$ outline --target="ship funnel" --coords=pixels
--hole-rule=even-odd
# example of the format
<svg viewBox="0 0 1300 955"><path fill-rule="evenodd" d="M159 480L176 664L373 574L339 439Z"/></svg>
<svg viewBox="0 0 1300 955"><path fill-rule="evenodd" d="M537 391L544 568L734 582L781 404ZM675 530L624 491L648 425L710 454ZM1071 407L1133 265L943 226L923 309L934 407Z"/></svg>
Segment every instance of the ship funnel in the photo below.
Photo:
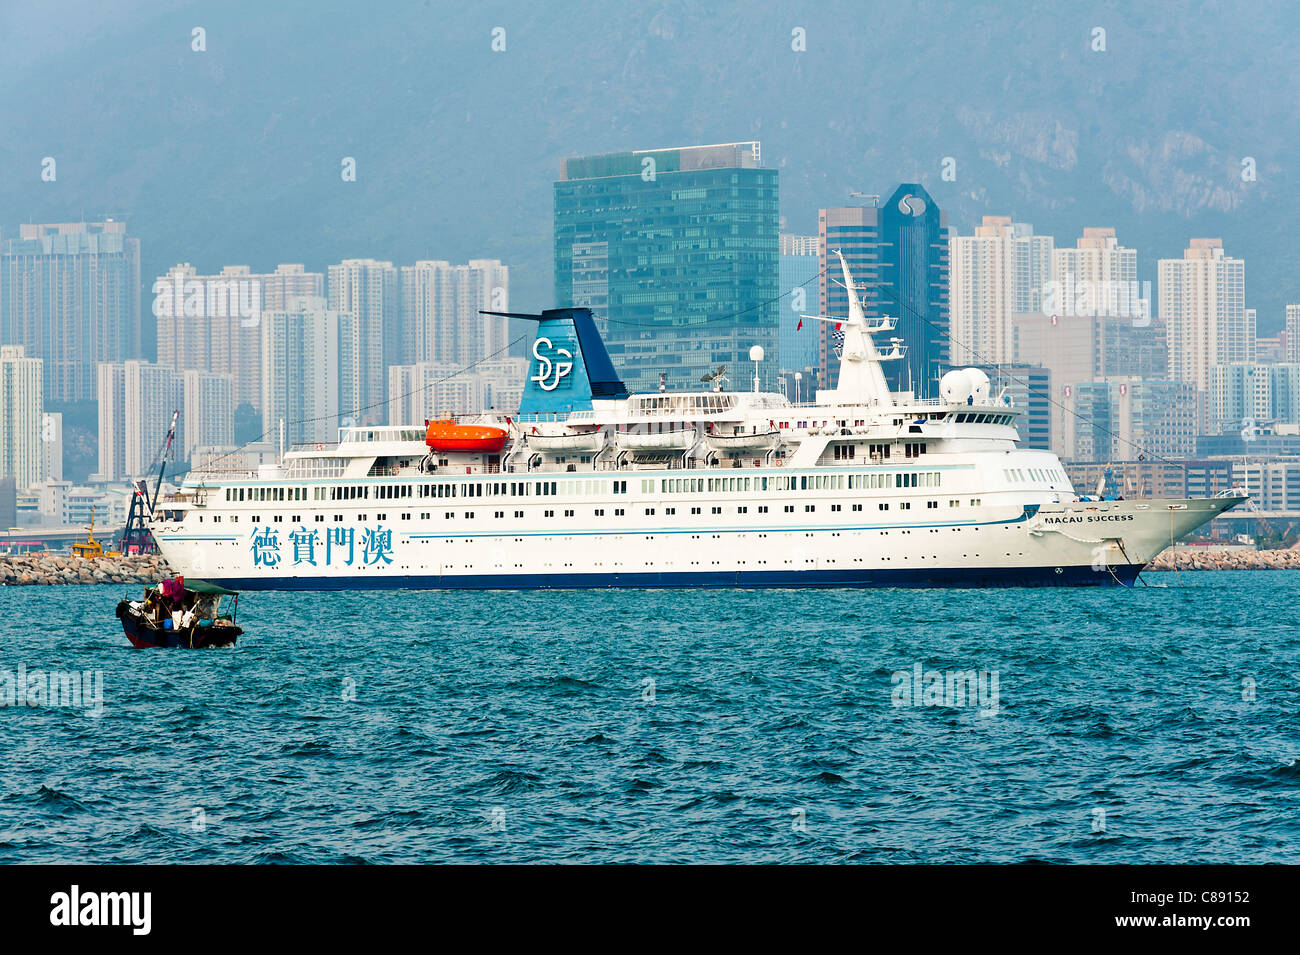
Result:
<svg viewBox="0 0 1300 955"><path fill-rule="evenodd" d="M545 310L539 314L488 312L484 314L537 321L537 330L529 354L529 370L519 409L520 414L566 414L576 411L591 410L593 398L622 398L628 396L628 391L616 372L596 326L590 308L562 308Z"/></svg>

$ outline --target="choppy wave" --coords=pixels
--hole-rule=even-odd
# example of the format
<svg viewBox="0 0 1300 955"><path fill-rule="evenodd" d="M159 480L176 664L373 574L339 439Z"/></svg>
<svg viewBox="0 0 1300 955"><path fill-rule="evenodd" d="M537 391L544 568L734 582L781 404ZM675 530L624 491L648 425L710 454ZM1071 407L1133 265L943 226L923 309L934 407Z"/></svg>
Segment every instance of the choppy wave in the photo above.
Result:
<svg viewBox="0 0 1300 955"><path fill-rule="evenodd" d="M112 614L121 591L113 587L0 589L0 671L102 671L103 715L72 708L0 705L0 862L221 862L266 864L439 862L1300 862L1300 662L1298 572L1184 573L1178 586L1096 591L797 591L310 594L245 594L240 609L246 632L233 652L132 651ZM996 700L987 681L959 699L950 685L996 672Z"/></svg>

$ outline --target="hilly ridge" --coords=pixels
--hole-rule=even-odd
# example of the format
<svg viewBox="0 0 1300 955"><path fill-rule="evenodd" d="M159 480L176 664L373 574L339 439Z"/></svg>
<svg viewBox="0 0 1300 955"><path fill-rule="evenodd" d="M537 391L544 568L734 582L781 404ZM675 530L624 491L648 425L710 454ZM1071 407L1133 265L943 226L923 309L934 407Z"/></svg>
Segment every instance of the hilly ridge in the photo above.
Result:
<svg viewBox="0 0 1300 955"><path fill-rule="evenodd" d="M959 2L661 5L392 2L367 8L333 1L289 8L248 2L148 4L129 0L107 9L88 3L5 9L0 22L0 226L128 213L131 231L143 239L145 282L180 260L210 271L226 264L306 263L313 270L352 255L394 259L499 257L511 266L513 307L546 307L551 296L551 185L564 156L621 149L760 139L766 164L781 169L783 218L789 230L815 232L817 207L849 203L849 190L886 194L900 181L921 180L964 232L984 214L1010 214L1070 245L1085 225L1115 225L1122 243L1139 248L1141 277L1154 281L1156 258L1179 256L1189 236L1222 236L1227 252L1247 259L1247 303L1259 309L1261 334L1277 329L1285 302L1300 301L1296 261L1294 144L1300 67L1291 52L1297 18L1286 4L1172 4L1133 9L1122 3L966 5ZM57 157L58 182L40 182L40 160ZM341 182L340 160L356 157L358 182ZM207 30L207 51L189 49L194 26ZM491 51L491 30L506 28L506 51ZM939 178L944 156L956 160L956 182ZM1254 157L1258 181L1243 182L1241 161ZM1106 29L1106 52L1089 48L1097 26ZM793 28L806 31L807 51L791 50Z"/></svg>

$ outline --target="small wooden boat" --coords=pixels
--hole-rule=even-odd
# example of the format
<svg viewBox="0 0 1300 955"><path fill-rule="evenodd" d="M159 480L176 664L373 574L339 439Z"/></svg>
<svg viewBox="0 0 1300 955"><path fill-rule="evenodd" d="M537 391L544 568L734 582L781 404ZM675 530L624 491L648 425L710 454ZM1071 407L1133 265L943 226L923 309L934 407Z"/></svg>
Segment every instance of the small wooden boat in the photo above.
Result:
<svg viewBox="0 0 1300 955"><path fill-rule="evenodd" d="M121 600L117 606L116 613L131 644L138 649L162 647L173 648L200 648L232 646L243 631L235 622L239 593L211 584L196 581L186 584L181 576L146 589L144 597L141 601Z"/></svg>

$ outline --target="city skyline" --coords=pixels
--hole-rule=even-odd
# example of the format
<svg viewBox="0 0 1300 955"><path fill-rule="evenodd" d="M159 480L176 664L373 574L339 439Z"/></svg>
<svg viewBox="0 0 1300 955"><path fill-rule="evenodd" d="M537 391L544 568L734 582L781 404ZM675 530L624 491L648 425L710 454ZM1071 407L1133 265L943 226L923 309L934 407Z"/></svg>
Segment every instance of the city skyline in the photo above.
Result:
<svg viewBox="0 0 1300 955"><path fill-rule="evenodd" d="M468 323L480 318L474 305L489 303L499 307L508 291L508 267L495 260L470 260L469 266L454 266L444 261L421 260L409 265L365 259L350 259L326 267L326 273L334 277L336 299L350 292L340 283L351 273L362 275L378 270L380 284L369 287L369 295L384 300L378 307L387 318L372 329L368 351L369 375L379 380L369 388L370 401L362 403L355 398L338 401L339 421L356 420L345 413L364 404L370 408L377 423L384 416L383 408L409 407L394 403L393 382L414 380L393 378L388 372L414 357L418 351L435 358L434 368L439 379L455 374L457 366L452 362L436 360L433 350L456 355L463 365L492 355L480 350L505 339L500 329L493 331L492 319L477 328ZM1050 317L1041 311L1055 294L1062 296L1069 310L1076 284L1082 287L1090 283L1105 288L1118 287L1118 296L1109 309L1099 302L1099 313L1109 311L1121 313L1112 319L1099 353L1102 357L1116 335L1129 334L1141 353L1143 329L1151 323L1151 299L1173 301L1172 280L1164 273L1187 262L1224 260L1233 268L1236 309L1241 313L1241 303L1246 300L1241 259L1224 258L1220 239L1190 238L1183 260L1161 260L1161 294L1138 298L1135 280L1138 251L1119 244L1113 228L1104 226L1084 226L1074 248L1055 246L1054 236L1035 235L1031 224L1013 224L1010 217L987 217L974 231L976 240L982 234L1004 234L1012 244L1037 243L1028 254L1004 254L989 266L998 275L1004 267L995 262L1007 261L1007 274L1020 276L1020 286L1011 291L1003 308L1000 337L1008 342L1001 354L1005 367L1027 359L1032 353L1020 353L1019 338L1030 319ZM245 404L250 390L255 394L254 410L262 412L264 434L272 430L262 398L267 371L255 360L250 370L240 373L241 367L249 364L248 356L240 357L248 344L235 348L242 335L260 343L262 310L299 290L317 291L323 287L324 275L306 271L304 265L278 265L272 273L254 273L249 266L224 266L217 275L201 276L188 262L171 269L155 281L152 312L160 330L158 339L167 349L167 362L159 362L179 372L189 370L212 371L218 366L233 377L235 404ZM1250 340L1223 354L1232 360L1222 362L1209 353L1200 359L1205 369L1214 368L1216 376L1213 395L1208 380L1196 379L1202 418L1196 433L1206 434L1231 425L1231 416L1222 409L1239 407L1283 409L1271 416L1259 411L1253 412L1264 420L1289 420L1297 403L1286 396L1291 378L1271 376L1282 384L1270 385L1269 398L1254 400L1234 395L1223 382L1229 365L1241 370L1244 361L1256 361L1253 333ZM430 308L429 279L421 279L422 285L411 284L421 275L469 276L484 268L498 270L475 280L458 292L442 293L446 301L440 314ZM201 291L199 313L188 316L180 303L186 292L195 282ZM1055 409L1065 395L1055 388L1056 398L1048 398L1055 421L1051 430L1053 442L1062 442L1061 419ZM947 228L948 243L955 249L971 239L958 229ZM346 309L347 320L339 331L359 335L360 322ZM1155 331L1164 334L1170 305L1159 306ZM1275 341L1279 350L1274 362L1290 349L1285 329ZM426 290L418 314L412 311L416 304L408 290L413 287ZM208 348L193 348L195 329L212 339ZM814 237L794 237L782 232L783 242L796 238L806 246L823 247ZM221 335L214 331L214 318L225 318L225 342L217 348ZM1139 379L1162 375L1153 364L1148 370L1144 365L1136 369ZM356 393L356 375L361 372L360 359L354 357L351 389ZM886 302L881 314L896 312L906 318L908 310L887 306L899 303ZM782 301L793 296L791 289L781 289L776 297ZM969 355L972 364L983 364L978 349ZM480 399L466 404L463 410L473 411L482 405ZM497 386L481 395L510 393ZM1068 375L1064 381L1076 385L1085 379ZM1038 305L1040 311L1027 313L1014 310ZM457 322L465 323L470 332L455 332ZM342 394L349 388L348 375L342 375ZM192 440L182 444L187 454L196 446ZM212 302L225 303L226 307L212 312ZM453 344L468 334L472 344ZM239 289L250 282L254 288L246 294ZM1238 318L1237 331L1247 330L1244 321ZM345 339L339 345L341 356L347 354ZM242 314L246 306L251 308L252 321ZM419 336L411 336L415 326L424 328ZM903 183L896 194L915 187ZM1244 314L1254 321L1254 309L1246 309ZM437 346L434 341L440 338L452 345ZM1009 336L1014 327L1017 338L1014 346ZM1171 339L1169 346L1172 361L1175 345ZM353 353L358 352L358 337L352 346ZM785 366L778 351L775 360ZM1030 277L1027 282L1022 278L1027 269ZM961 295L955 295L959 307L962 303ZM1022 260L1028 265L1011 267ZM1288 310L1294 323L1295 309ZM951 343L957 349L956 332ZM1069 316L1069 325L1079 316ZM782 332L784 341L791 333ZM865 216L860 206L856 213ZM1269 360L1259 359L1265 367ZM1218 366L1226 366L1221 375Z"/></svg>

